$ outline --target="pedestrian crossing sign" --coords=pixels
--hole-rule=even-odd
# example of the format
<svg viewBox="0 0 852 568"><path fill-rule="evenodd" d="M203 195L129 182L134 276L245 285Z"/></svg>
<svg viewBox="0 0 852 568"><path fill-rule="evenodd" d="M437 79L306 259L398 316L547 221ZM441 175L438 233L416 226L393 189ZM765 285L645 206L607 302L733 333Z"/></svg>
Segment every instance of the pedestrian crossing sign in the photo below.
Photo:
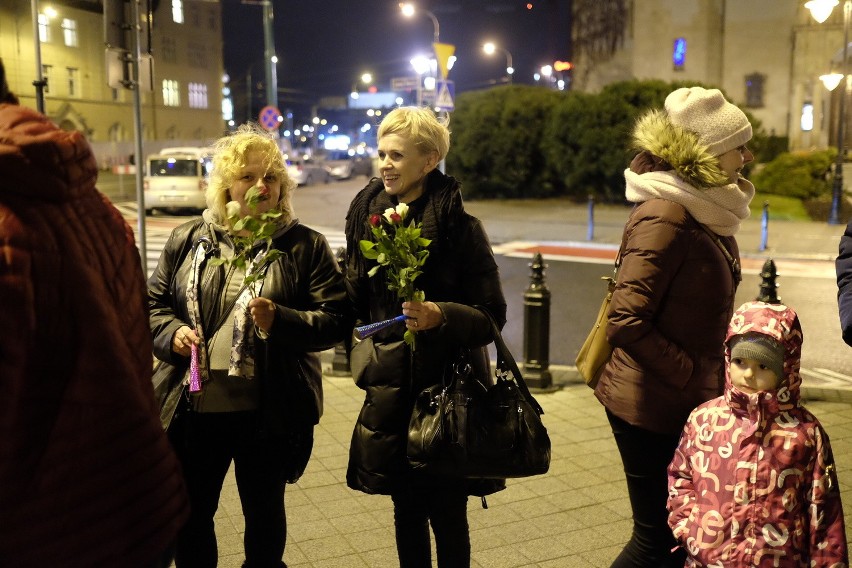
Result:
<svg viewBox="0 0 852 568"><path fill-rule="evenodd" d="M454 110L454 81L437 81L436 87L435 108L441 111L446 111L448 112Z"/></svg>

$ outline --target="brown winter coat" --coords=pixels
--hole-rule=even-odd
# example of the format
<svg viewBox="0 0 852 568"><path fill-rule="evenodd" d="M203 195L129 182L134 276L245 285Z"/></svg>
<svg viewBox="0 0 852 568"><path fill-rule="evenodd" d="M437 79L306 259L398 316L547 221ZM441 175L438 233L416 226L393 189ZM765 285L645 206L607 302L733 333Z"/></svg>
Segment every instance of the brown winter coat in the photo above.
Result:
<svg viewBox="0 0 852 568"><path fill-rule="evenodd" d="M623 259L611 305L606 335L615 349L595 390L595 395L609 411L631 424L651 431L677 435L681 430L690 411L699 404L721 394L724 382L724 336L734 308L736 284L730 265L722 251L682 205L663 199L652 199L636 205L626 227ZM721 241L736 260L740 258L734 238L721 237Z"/></svg>
<svg viewBox="0 0 852 568"><path fill-rule="evenodd" d="M118 212L95 188L97 167L89 145L79 132L63 132L37 112L15 105L0 105L0 525L0 565L19 568L70 566L134 568L147 565L171 543L188 512L179 466L160 426L151 383L152 362L143 273L131 230Z"/></svg>

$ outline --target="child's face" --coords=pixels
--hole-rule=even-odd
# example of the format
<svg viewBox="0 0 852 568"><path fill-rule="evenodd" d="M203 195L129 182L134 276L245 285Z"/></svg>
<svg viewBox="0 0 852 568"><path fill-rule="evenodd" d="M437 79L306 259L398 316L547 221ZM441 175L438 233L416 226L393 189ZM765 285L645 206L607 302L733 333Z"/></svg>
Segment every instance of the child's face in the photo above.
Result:
<svg viewBox="0 0 852 568"><path fill-rule="evenodd" d="M779 378L776 373L754 359L746 358L732 358L729 373L733 385L743 392L748 393L754 393L760 391L766 391L775 390L779 383Z"/></svg>

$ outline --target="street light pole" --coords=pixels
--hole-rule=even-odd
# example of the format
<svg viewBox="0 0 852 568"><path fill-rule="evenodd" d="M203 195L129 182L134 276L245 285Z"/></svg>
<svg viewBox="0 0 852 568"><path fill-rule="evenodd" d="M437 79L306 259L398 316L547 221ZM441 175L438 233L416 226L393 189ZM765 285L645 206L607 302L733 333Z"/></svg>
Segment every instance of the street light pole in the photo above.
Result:
<svg viewBox="0 0 852 568"><path fill-rule="evenodd" d="M845 113L846 99L848 95L848 66L847 62L850 18L852 11L852 0L845 0L844 5L843 25L844 35L842 54L842 83L843 87L838 105L837 140L836 138L837 152L832 189L832 200L828 220L829 225L840 224L840 209L844 191L843 172L843 165L845 157L845 126L846 118ZM837 4L837 0L811 0L805 3L805 7L809 10L816 21L820 23L824 22Z"/></svg>
<svg viewBox="0 0 852 568"><path fill-rule="evenodd" d="M844 40L842 54L842 72L843 76L838 111L837 142L838 150L835 167L832 191L832 202L828 220L829 224L840 224L840 208L844 190L843 175L843 164L845 156L845 103L848 93L848 66L847 61L849 25L852 8L852 0L846 0L844 4Z"/></svg>
<svg viewBox="0 0 852 568"><path fill-rule="evenodd" d="M431 12L421 8L420 11L427 15L432 21L434 28L433 40L435 43L439 43L439 31L440 33L439 23L436 16ZM413 3L400 3L399 6L404 16L409 18L413 16L417 10Z"/></svg>
<svg viewBox="0 0 852 568"><path fill-rule="evenodd" d="M39 17L38 0L31 0L31 13L33 25L33 36L35 44L35 54L36 80L32 83L36 90L36 100L38 113L45 114L45 109L44 90L47 84L43 74L41 54L41 37L39 31Z"/></svg>
<svg viewBox="0 0 852 568"><path fill-rule="evenodd" d="M514 72L511 53L507 49L497 46L492 42L488 42L483 45L483 50L486 54L491 55L497 51L498 49L504 53L506 57L506 63L507 83L512 84L512 76Z"/></svg>

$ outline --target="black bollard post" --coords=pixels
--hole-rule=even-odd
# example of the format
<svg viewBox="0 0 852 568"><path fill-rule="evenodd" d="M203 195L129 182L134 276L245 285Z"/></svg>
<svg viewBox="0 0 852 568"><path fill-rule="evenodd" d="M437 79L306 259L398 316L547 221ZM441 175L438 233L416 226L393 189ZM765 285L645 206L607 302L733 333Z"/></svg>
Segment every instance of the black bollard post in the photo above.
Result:
<svg viewBox="0 0 852 568"><path fill-rule="evenodd" d="M777 294L777 288L780 286L776 283L777 273L775 262L770 258L765 261L760 275L761 279L759 295L756 300L772 304L780 304L781 300Z"/></svg>
<svg viewBox="0 0 852 568"><path fill-rule="evenodd" d="M762 213L761 224L761 237L760 252L766 251L768 244L768 235L769 213L769 201L764 201Z"/></svg>
<svg viewBox="0 0 852 568"><path fill-rule="evenodd" d="M351 370L347 346L347 342L342 342L334 347L334 352L331 369L329 373L332 376L347 376L351 374ZM335 255L337 261L342 270L345 270L345 247L339 247Z"/></svg>
<svg viewBox="0 0 852 568"><path fill-rule="evenodd" d="M549 366L550 298L551 294L545 283L544 272L547 266L544 262L540 252L536 252L530 265L531 269L531 282L524 294L524 358L525 380L531 388L546 389L552 387L552 377Z"/></svg>

